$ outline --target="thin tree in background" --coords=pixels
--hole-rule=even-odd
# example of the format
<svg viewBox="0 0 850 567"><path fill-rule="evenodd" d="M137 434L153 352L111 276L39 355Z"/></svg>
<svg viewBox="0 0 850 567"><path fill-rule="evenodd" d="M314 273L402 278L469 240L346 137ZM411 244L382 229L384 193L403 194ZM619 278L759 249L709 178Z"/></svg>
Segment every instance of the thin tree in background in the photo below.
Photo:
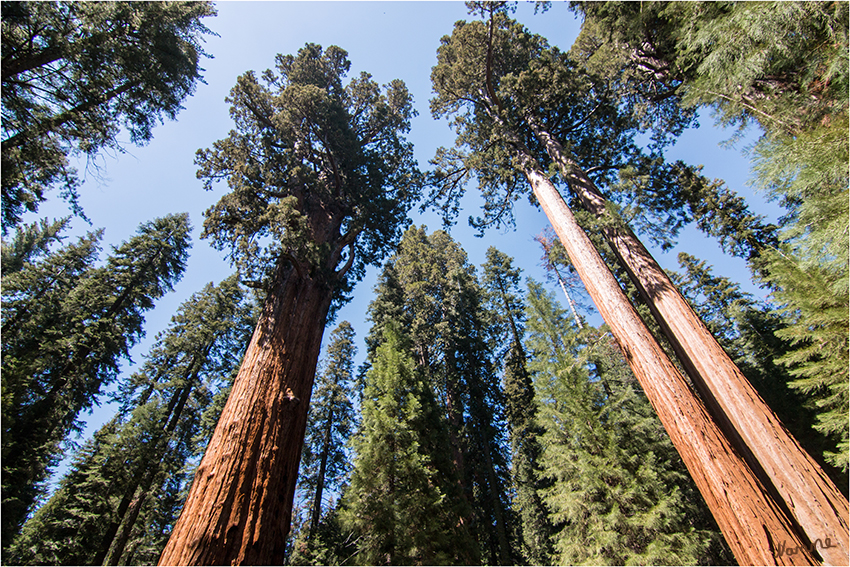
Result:
<svg viewBox="0 0 850 567"><path fill-rule="evenodd" d="M47 190L58 185L76 214L84 214L77 201L79 180L68 159L75 155L96 156L102 149L123 151L117 135L124 127L135 144L151 140L153 127L165 117L175 119L183 101L194 92L197 82L201 80L202 36L213 33L200 21L216 14L212 2L3 2L2 12L2 233L19 223L24 211L36 211Z"/></svg>
<svg viewBox="0 0 850 567"><path fill-rule="evenodd" d="M323 371L318 379L308 421L304 452L302 457L300 486L312 491L309 519L309 540L313 540L318 529L323 507L323 495L326 488L338 491L350 468L345 446L352 432L354 424L354 409L348 393L352 390L354 358L357 349L354 343L355 333L349 321L342 321L331 334Z"/></svg>
<svg viewBox="0 0 850 567"><path fill-rule="evenodd" d="M506 420L510 429L512 473L515 498L512 504L519 517L522 543L522 553L528 562L538 565L550 563L551 548L550 541L552 527L548 520L546 508L538 493L545 483L541 481L539 460L542 450L538 437L541 432L537 420L537 410L534 387L527 365L528 359L524 346L525 320L525 307L519 287L521 270L513 267L511 258L493 247L489 247L486 254L487 261L483 266L483 283L490 296L491 305L489 310L496 321L494 326L499 329L501 342L497 355L503 360L503 376Z"/></svg>
<svg viewBox="0 0 850 567"><path fill-rule="evenodd" d="M92 406L101 389L117 376L120 360L128 356L129 350L143 335L144 313L152 308L156 300L172 289L184 272L190 243L188 215L184 213L161 218L141 225L135 236L114 249L102 267L93 267L98 237L91 235L36 262L26 263L21 270L3 278L3 344L3 543L9 545L29 512L52 465L60 455L60 444L70 432L77 428L76 419L80 412Z"/></svg>
<svg viewBox="0 0 850 567"><path fill-rule="evenodd" d="M365 73L342 85L350 65L344 49L308 44L295 55L278 55L275 70L264 72L260 81L252 71L240 76L228 99L236 126L229 137L198 153L199 175L210 190L216 181L226 179L231 191L206 212L204 233L216 248L227 250L245 278L267 293L260 318L227 403L197 473L181 515L160 560L162 564L278 563L283 560L314 378L323 332L332 303L337 307L368 265L378 262L397 241L409 208L418 193L419 179L410 144L403 139L414 113L406 86L396 79L382 89Z"/></svg>

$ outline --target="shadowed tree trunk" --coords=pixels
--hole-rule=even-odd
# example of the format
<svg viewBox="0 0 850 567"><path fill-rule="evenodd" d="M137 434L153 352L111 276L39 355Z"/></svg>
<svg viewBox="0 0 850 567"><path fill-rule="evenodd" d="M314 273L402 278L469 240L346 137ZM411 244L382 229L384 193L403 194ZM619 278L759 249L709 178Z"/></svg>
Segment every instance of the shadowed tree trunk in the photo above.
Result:
<svg viewBox="0 0 850 567"><path fill-rule="evenodd" d="M778 503L785 506L790 518L800 527L809 545L829 537L833 546L817 550L828 563L839 564L847 561L850 550L850 533L848 529L848 502L821 468L790 434L744 376L642 243L627 226L604 223L602 230L616 255L673 347L676 354L728 438L768 488L775 491ZM566 153L560 143L530 116L527 121L585 208L598 218L607 216L604 198L586 174Z"/></svg>
<svg viewBox="0 0 850 567"><path fill-rule="evenodd" d="M307 412L326 318L332 297L332 289L306 274L281 265L225 407L196 475L182 513L160 558L160 565L276 564L283 560L286 537L290 527L293 499L307 418Z"/></svg>

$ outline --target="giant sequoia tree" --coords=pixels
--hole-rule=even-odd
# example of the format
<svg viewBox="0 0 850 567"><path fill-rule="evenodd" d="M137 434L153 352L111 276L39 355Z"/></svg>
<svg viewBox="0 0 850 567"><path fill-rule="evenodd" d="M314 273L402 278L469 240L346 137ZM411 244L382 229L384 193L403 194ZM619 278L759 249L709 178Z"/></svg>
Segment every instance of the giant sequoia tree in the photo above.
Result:
<svg viewBox="0 0 850 567"><path fill-rule="evenodd" d="M201 78L202 35L209 32L200 19L216 14L211 2L3 2L2 14L2 232L19 222L22 212L37 210L46 190L55 185L63 187L63 196L81 213L76 201L78 180L67 159L72 154L94 155L101 149L121 150L117 133L126 127L134 144L151 140L153 127L164 117L174 118Z"/></svg>
<svg viewBox="0 0 850 567"><path fill-rule="evenodd" d="M453 37L443 39L432 78L438 96L431 102L434 115L455 114L453 122L459 134L455 150L440 150L437 160L444 183L437 191L450 202L460 193L462 180L475 171L487 201L483 225L500 223L510 212L510 204L523 192L522 177L526 178L535 196L550 219L596 305L609 325L707 501L739 561L774 562L778 559L758 548L770 549L769 539L799 540L791 526L749 466L740 457L721 426L725 420L715 421L688 387L644 325L541 166L549 140L542 136L534 115L523 111L540 104L539 100L526 106L514 88L526 69L551 52L541 38L531 36L500 13L497 6L486 5L490 22L457 23ZM621 169L613 158L619 148L611 142L621 128L635 128L627 120L624 124L616 103L605 105L592 96L573 96L565 130L587 159L595 159L594 167L602 171ZM605 135L594 142L595 130L584 125L606 118ZM589 190L587 180L568 175L570 183L582 185L577 190ZM652 155L642 159L635 154L634 165L657 163ZM711 432L695 438L693 431Z"/></svg>
<svg viewBox="0 0 850 567"><path fill-rule="evenodd" d="M231 191L206 212L204 233L219 249L226 249L245 276L268 294L257 327L222 415L202 461L181 516L159 561L164 564L252 562L271 565L283 558L314 376L325 323L332 304L338 304L368 264L378 261L396 242L412 201L416 198L418 176L410 145L403 138L413 114L410 95L402 82L396 79L382 89L365 72L344 86L343 78L350 66L345 50L308 44L295 55L277 56L276 71L266 71L259 80L252 71L239 78L228 99L236 126L227 138L198 153L199 175L210 189L217 180L227 180Z"/></svg>
<svg viewBox="0 0 850 567"><path fill-rule="evenodd" d="M603 74L628 74L636 83L647 85L662 83L670 85L666 96L676 96L686 105L709 105L723 123L741 126L758 125L760 137L752 152L756 162L754 182L789 209L783 220L782 242L761 243L758 276L775 290L774 298L783 310L788 326L779 333L797 347L782 359L800 379L793 384L814 400L822 412L818 428L836 438L838 451L825 453L827 460L846 469L848 454L847 374L848 238L848 92L850 77L847 4L822 2L736 3L647 2L638 6L627 2L575 3L585 19L578 42L587 64Z"/></svg>

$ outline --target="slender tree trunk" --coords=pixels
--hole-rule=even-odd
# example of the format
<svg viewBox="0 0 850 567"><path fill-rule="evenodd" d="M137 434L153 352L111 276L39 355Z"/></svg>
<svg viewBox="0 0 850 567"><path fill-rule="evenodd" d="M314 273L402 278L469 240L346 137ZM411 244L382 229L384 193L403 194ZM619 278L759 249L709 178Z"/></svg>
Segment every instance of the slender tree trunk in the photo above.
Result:
<svg viewBox="0 0 850 567"><path fill-rule="evenodd" d="M322 503L324 480L331 439L333 424L333 407L331 407L328 416L323 447L320 459L320 465L318 474L316 492L314 498L311 518L309 538L313 538L318 527L320 516Z"/></svg>
<svg viewBox="0 0 850 567"><path fill-rule="evenodd" d="M493 509L496 526L497 538L499 546L499 560L501 565L513 565L510 555L507 534L501 500L499 497L499 484L496 476L491 454L492 447L485 423L480 423L479 426L482 430L484 445L485 464L487 468L488 483L490 487L490 498Z"/></svg>
<svg viewBox="0 0 850 567"><path fill-rule="evenodd" d="M466 486L466 474L463 450L460 433L463 427L463 416L461 410L461 402L454 373L456 366L456 362L453 347L449 346L445 356L444 368L445 374L446 410L449 423L449 436L452 449L453 461L458 478L459 485L465 490Z"/></svg>
<svg viewBox="0 0 850 567"><path fill-rule="evenodd" d="M540 204L553 226L591 297L619 343L625 357L658 415L715 518L736 558L743 565L810 564L816 561L782 512L768 495L764 487L712 419L708 412L652 336L587 236L581 229L561 196L524 147L519 147L517 156ZM800 551L794 554L779 553L780 546Z"/></svg>
<svg viewBox="0 0 850 567"><path fill-rule="evenodd" d="M833 547L818 548L818 553L830 564L846 563L850 552L850 533L848 529L848 501L813 459L802 448L757 393L645 247L628 227L605 222L603 232L672 346L708 406L729 438L768 487L774 489L792 519L804 533L808 544L829 539ZM587 210L599 218L606 215L605 200L591 180L566 153L561 144L531 118L529 124Z"/></svg>
<svg viewBox="0 0 850 567"><path fill-rule="evenodd" d="M282 564L286 537L290 529L293 499L306 426L308 407L325 323L333 292L332 288L301 270L294 270L287 265L278 267L273 285L227 402L199 467L180 517L160 558L160 565Z"/></svg>

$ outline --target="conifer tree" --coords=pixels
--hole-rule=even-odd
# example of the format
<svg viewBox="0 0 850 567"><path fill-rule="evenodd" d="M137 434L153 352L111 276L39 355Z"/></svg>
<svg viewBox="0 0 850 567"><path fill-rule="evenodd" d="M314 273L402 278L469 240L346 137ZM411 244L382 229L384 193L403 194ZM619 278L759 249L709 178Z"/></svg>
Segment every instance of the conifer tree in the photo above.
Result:
<svg viewBox="0 0 850 567"><path fill-rule="evenodd" d="M83 214L76 199L79 181L67 158L75 154L93 157L102 149L122 150L117 134L124 127L136 145L149 141L156 123L167 117L173 120L201 78L202 36L211 33L200 21L216 14L212 2L146 3L104 2L93 3L61 2L2 2L2 234L18 223L24 211L36 211L49 187L59 185L76 214Z"/></svg>
<svg viewBox="0 0 850 567"><path fill-rule="evenodd" d="M351 442L355 457L351 483L343 496L342 525L357 535L358 563L374 565L425 564L471 564L475 562L474 545L462 520L464 500L458 494L442 412L421 373L416 370L408 345L393 323L385 322L384 339L378 347L366 380L360 430Z"/></svg>
<svg viewBox="0 0 850 567"><path fill-rule="evenodd" d="M541 422L544 427L542 465L551 485L542 491L558 530L554 537L556 552L552 561L557 564L682 564L715 563L720 556L710 556L711 545L718 546L720 534L705 529L698 520L707 516L674 448L645 398L635 390L636 382L619 354L609 347L608 336L594 329L577 330L553 299L537 282L529 281L529 348L532 354L531 366L540 399Z"/></svg>
<svg viewBox="0 0 850 567"><path fill-rule="evenodd" d="M79 258L94 259L95 239L91 236L81 241L86 254L79 256L80 248L63 249L4 278L4 297L10 298L9 309L4 309L3 373L4 399L3 444L3 542L7 546L30 510L51 465L59 455L60 442L73 430L79 413L93 404L102 387L110 383L117 375L120 361L143 334L144 313L182 277L190 244L188 214L162 217L141 225L135 236L114 249L103 266L78 265Z"/></svg>
<svg viewBox="0 0 850 567"><path fill-rule="evenodd" d="M397 241L420 183L410 144L403 137L415 112L407 88L397 79L381 89L366 72L343 85L350 64L344 49L308 44L295 55L278 55L275 70L264 72L260 80L252 71L240 76L228 99L236 126L229 136L197 154L200 175L210 190L216 181L226 179L231 190L207 211L203 234L217 248L227 251L244 277L266 293L262 314L230 396L197 473L183 511L160 561L165 564L252 562L269 565L283 560L315 371L326 321L332 305L336 308L369 264L378 263Z"/></svg>
<svg viewBox="0 0 850 567"><path fill-rule="evenodd" d="M537 411L534 388L527 366L527 357L523 342L525 329L525 307L519 288L521 270L512 266L512 259L492 246L487 249L487 261L483 267L483 282L491 303L489 310L495 320L494 331L498 334L495 347L497 356L503 360L503 376L506 420L510 430L512 471L514 496L513 511L518 514L522 535L522 554L529 563L540 565L550 563L550 542L551 528L544 505L538 494L543 485L540 475L539 460L542 449L538 440L541 431L537 422Z"/></svg>
<svg viewBox="0 0 850 567"><path fill-rule="evenodd" d="M232 276L216 286L210 284L181 305L169 328L160 335L141 369L124 381L118 395L121 405L118 415L96 433L94 439L75 461L71 471L51 498L27 523L12 552L18 561L63 564L131 564L124 555L133 532L147 532L139 520L159 506L158 497L167 495L184 484L188 460L197 454L201 417L216 391L226 380L232 369L237 366L253 327L253 316L236 278ZM87 526L72 543L66 541L75 521ZM163 547L165 539L148 533L149 545ZM172 502L171 513L177 512Z"/></svg>
<svg viewBox="0 0 850 567"><path fill-rule="evenodd" d="M368 343L373 346L384 325L395 316L410 339L418 370L423 372L445 409L454 466L473 516L466 519L467 525L479 544L484 561L490 563L515 563L514 527L507 496L509 480L508 461L503 424L504 399L488 344L490 333L489 316L485 312L483 289L478 285L474 267L468 263L465 252L442 230L428 235L424 227L413 227L405 233L398 251L385 268L376 299L369 311L374 325Z"/></svg>
<svg viewBox="0 0 850 567"><path fill-rule="evenodd" d="M323 371L318 378L309 417L301 466L300 487L312 492L309 525L310 541L318 530L323 508L323 496L325 489L339 491L349 471L348 457L345 446L351 434L354 423L354 409L347 392L352 391L354 358L357 349L354 344L355 332L348 321L343 321L331 334Z"/></svg>
<svg viewBox="0 0 850 567"><path fill-rule="evenodd" d="M847 122L850 67L848 63L847 5L809 2L693 4L680 2L634 4L614 2L574 4L585 17L581 40L595 65L607 57L616 69L625 65L646 79L673 82L683 105L711 105L722 122L739 125L758 124L763 133L755 147L754 183L782 202L790 212L783 220L783 246L765 252L759 276L774 289L788 319L786 338L793 339L798 352L784 359L802 379L797 385L817 402L833 408L849 395L839 387L831 361L846 369L848 318L839 314L847 311L848 253L848 157ZM828 362L818 356L823 350L806 335L811 327L819 335L817 343L830 344ZM846 450L829 457L840 467L846 462ZM825 429L842 436L841 415L836 423ZM820 284L804 290L799 284L816 280ZM639 60L649 57L656 63L649 66Z"/></svg>
<svg viewBox="0 0 850 567"><path fill-rule="evenodd" d="M14 236L11 240L2 242L2 258L1 262L5 276L22 269L25 263L31 263L38 257L47 253L54 242L60 242L64 238L59 234L67 228L71 217L66 217L49 223L46 218L26 226L17 228Z"/></svg>

